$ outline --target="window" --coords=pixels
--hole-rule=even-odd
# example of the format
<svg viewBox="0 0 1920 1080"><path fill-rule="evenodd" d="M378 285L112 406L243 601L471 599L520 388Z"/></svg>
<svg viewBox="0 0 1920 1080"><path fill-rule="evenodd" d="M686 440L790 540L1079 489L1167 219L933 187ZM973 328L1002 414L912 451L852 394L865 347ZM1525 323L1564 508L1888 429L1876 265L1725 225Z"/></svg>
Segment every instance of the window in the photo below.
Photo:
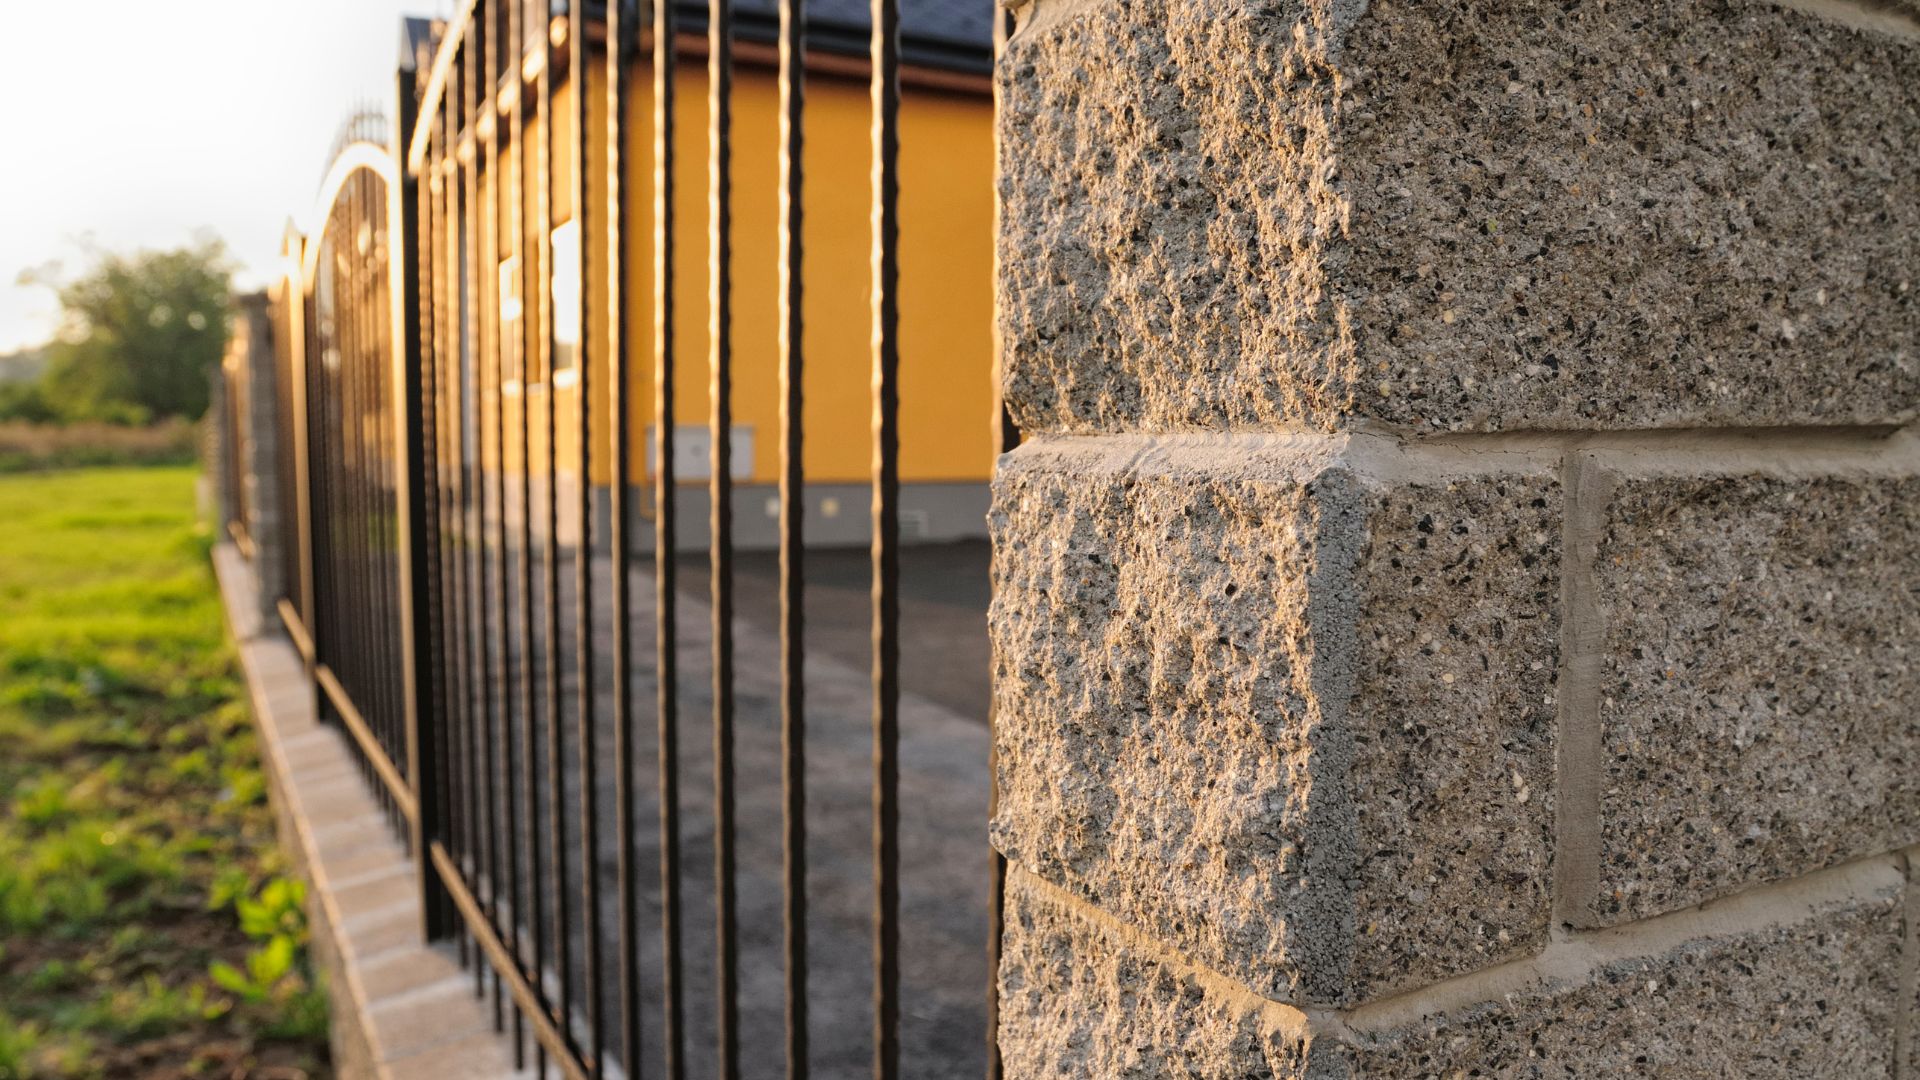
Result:
<svg viewBox="0 0 1920 1080"><path fill-rule="evenodd" d="M580 243L577 222L569 220L556 228L551 233L552 267L550 290L553 308L554 382L556 386L572 385L578 381L577 365L581 339Z"/></svg>
<svg viewBox="0 0 1920 1080"><path fill-rule="evenodd" d="M498 266L498 307L501 334L503 383L501 389L504 396L517 396L521 390L521 383L515 373L519 373L521 349L524 341L520 259L515 255L504 259Z"/></svg>

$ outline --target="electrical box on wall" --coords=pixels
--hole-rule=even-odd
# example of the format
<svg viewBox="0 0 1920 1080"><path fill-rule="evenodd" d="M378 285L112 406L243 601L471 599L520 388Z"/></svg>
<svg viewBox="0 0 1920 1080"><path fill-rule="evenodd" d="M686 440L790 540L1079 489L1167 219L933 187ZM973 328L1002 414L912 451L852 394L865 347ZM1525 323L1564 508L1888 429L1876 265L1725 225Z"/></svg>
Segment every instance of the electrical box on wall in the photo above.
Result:
<svg viewBox="0 0 1920 1080"><path fill-rule="evenodd" d="M712 438L706 425L676 424L674 435L674 474L677 480L708 479L711 475ZM730 471L735 480L751 480L754 470L754 425L734 425L731 429ZM655 426L649 425L646 434L648 475L658 473Z"/></svg>

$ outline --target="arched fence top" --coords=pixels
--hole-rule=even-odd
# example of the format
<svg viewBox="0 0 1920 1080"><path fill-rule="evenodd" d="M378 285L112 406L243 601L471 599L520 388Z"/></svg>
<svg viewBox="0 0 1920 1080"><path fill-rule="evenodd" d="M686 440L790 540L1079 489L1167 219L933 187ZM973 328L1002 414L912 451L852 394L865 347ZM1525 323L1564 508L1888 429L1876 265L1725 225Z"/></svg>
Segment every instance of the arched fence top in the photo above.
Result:
<svg viewBox="0 0 1920 1080"><path fill-rule="evenodd" d="M343 189L354 174L363 170L372 172L391 188L398 182L398 170L395 160L387 147L368 141L357 140L345 144L336 156L323 181L315 205L315 218L307 232L301 264L303 285L312 281L326 224Z"/></svg>
<svg viewBox="0 0 1920 1080"><path fill-rule="evenodd" d="M478 0L458 0L458 10L450 18L440 35L431 67L419 93L419 115L432 116L439 110L461 45L465 40ZM409 175L419 175L427 156L432 124L420 124L412 131L410 140L405 149Z"/></svg>

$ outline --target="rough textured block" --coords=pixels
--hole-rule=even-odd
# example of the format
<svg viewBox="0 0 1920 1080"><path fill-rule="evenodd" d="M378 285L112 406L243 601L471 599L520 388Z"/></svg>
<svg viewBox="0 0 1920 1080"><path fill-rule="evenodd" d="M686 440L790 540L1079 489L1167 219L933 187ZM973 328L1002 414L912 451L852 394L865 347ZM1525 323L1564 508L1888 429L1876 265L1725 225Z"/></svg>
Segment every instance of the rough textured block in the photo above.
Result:
<svg viewBox="0 0 1920 1080"><path fill-rule="evenodd" d="M1886 423L1912 418L1920 404L1920 169L1920 38L1864 31L1756 0L1464 0L1443 4L1395 0L1039 0L999 70L1004 93L1000 301L1007 397L1027 431L1159 431L1307 425L1329 430L1363 418L1422 430Z"/></svg>
<svg viewBox="0 0 1920 1080"><path fill-rule="evenodd" d="M1906 852L1907 880L1905 924L1907 933L1904 951L1907 1021L1901 1029L1904 1035L1906 1060L1901 1075L1905 1077L1920 1077L1920 1031L1915 1031L1920 1025L1920 847Z"/></svg>
<svg viewBox="0 0 1920 1080"><path fill-rule="evenodd" d="M1464 1076L1535 1077L1647 1076L1670 1080L1803 1080L1808 1077L1892 1080L1900 987L1902 905L1897 873L1882 889L1791 913L1797 920L1783 925L1701 934L1657 955L1610 959L1575 980L1532 986L1442 1017L1429 1017L1401 1029L1371 1033L1353 1053L1353 1080Z"/></svg>
<svg viewBox="0 0 1920 1080"><path fill-rule="evenodd" d="M1241 988L1172 959L1058 895L1028 875L1015 871L1008 879L999 981L1000 1036L1004 1072L1008 1079L1150 1077L1168 1080L1237 1080L1248 1077L1331 1079L1345 1076L1336 1048L1316 1050L1305 1017L1295 1009L1265 1001Z"/></svg>
<svg viewBox="0 0 1920 1080"><path fill-rule="evenodd" d="M1902 888L1898 869L1886 863L1855 868L1800 895L1783 894L1744 902L1731 910L1596 934L1547 958L1376 1006L1338 1014L1300 1014L1162 952L1115 922L1017 871L1009 880L1001 979L1000 1043L1009 1080L1078 1077L1272 1078L1276 1080L1406 1080L1445 1077L1657 1077L1661 1080L1805 1080L1810 1077L1891 1080L1901 1001Z"/></svg>
<svg viewBox="0 0 1920 1080"><path fill-rule="evenodd" d="M995 597L992 609L1000 800L992 837L1010 858L1208 966L1280 1001L1336 1003L1362 999L1528 953L1544 940L1548 923L1560 511L1559 484L1541 464L1520 454L1429 461L1361 436L1041 439L1004 458L995 487Z"/></svg>
<svg viewBox="0 0 1920 1080"><path fill-rule="evenodd" d="M1920 841L1920 475L1671 475L1604 481L1593 591L1601 624L1599 880L1590 915L1601 923L1637 918Z"/></svg>

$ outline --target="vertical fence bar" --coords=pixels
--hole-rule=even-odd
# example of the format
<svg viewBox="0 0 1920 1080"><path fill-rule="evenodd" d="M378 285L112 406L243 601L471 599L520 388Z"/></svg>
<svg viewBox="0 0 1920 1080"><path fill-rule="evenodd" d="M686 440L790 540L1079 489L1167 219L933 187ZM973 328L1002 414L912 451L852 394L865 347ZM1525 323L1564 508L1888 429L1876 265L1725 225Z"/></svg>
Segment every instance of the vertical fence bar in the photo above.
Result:
<svg viewBox="0 0 1920 1080"><path fill-rule="evenodd" d="M366 692L372 680L367 678L365 650L374 646L377 622L372 616L374 589L371 571L375 555L371 541L373 509L369 479L378 467L371 461L376 448L365 439L367 418L373 411L368 377L372 359L368 345L367 294L367 255L359 250L357 223L364 222L365 189L357 176L345 185L346 212L337 216L336 255L344 253L341 287L336 290L333 315L343 345L338 372L335 425L343 468L340 492L345 512L338 550L343 569L336 579L351 586L343 591L350 603L337 620L343 631L326 654L326 663L372 714L362 713L377 734L379 720L377 699ZM364 754L382 809L392 810L384 787Z"/></svg>
<svg viewBox="0 0 1920 1080"><path fill-rule="evenodd" d="M898 353L898 210L899 0L871 0L872 209L872 361L873 365L872 568L874 774L873 779L875 907L874 915L875 1077L892 1080L899 1074L899 956L898 721L899 606Z"/></svg>
<svg viewBox="0 0 1920 1080"><path fill-rule="evenodd" d="M446 705L438 647L444 630L439 621L438 545L440 541L438 474L440 468L437 351L439 344L435 317L434 188L428 167L408 172L402 159L410 203L408 211L413 233L409 256L417 290L413 335L418 339L416 361L420 371L419 437L422 447L422 465L418 478L423 509L421 520L423 555L415 570L424 580L421 593L431 613L419 642L424 675L430 679L435 708L420 713L421 795L433 803L432 811L421 814L428 827L423 830L421 858L425 859L425 846L440 840L445 824L439 801L445 787L435 768L445 748L436 742L435 715ZM417 116L414 123L432 127L432 116ZM402 99L410 95L403 79Z"/></svg>
<svg viewBox="0 0 1920 1080"><path fill-rule="evenodd" d="M460 719L465 703L464 658L460 645L459 587L461 512L455 480L461 466L459 398L461 333L457 324L457 246L456 189L449 165L455 129L451 117L443 109L442 130L434 169L441 183L439 248L444 338L440 360L444 459L443 536L442 568L446 618L444 649L447 658L449 693L443 712L449 752L443 766L449 787L447 848L459 865L464 861L465 814L461 812L466 786L462 769L463 755ZM463 919L459 936L463 957L471 942Z"/></svg>
<svg viewBox="0 0 1920 1080"><path fill-rule="evenodd" d="M402 711L390 679L398 646L390 619L393 590L387 544L391 522L390 485L396 469L391 441L391 385L393 365L390 342L383 325L392 308L382 289L380 225L386 198L367 173L359 177L361 220L355 231L355 250L359 255L357 310L361 312L363 371L361 378L366 409L358 419L359 436L369 443L364 459L368 469L363 479L367 517L362 541L367 561L365 573L371 600L366 614L369 635L356 650L364 682L353 690L366 696L372 727L381 746L392 749L388 759L399 765L400 731L394 720ZM399 800L387 800L390 817L401 815ZM366 252L358 253L360 235L369 237Z"/></svg>
<svg viewBox="0 0 1920 1080"><path fill-rule="evenodd" d="M417 182L423 194L421 259L428 310L424 337L430 339L426 359L432 378L433 458L433 546L431 558L435 621L433 638L437 708L424 722L439 750L426 767L433 773L436 792L435 817L441 827L428 841L451 845L452 778L445 766L451 752L451 740L446 718L454 698L453 676L446 645L449 637L446 556L447 552L446 427L446 327L444 321L443 181L437 169L441 125L438 116L422 120L430 125L429 151ZM459 926L456 921L451 930L458 938Z"/></svg>
<svg viewBox="0 0 1920 1080"><path fill-rule="evenodd" d="M324 362L319 343L318 295L321 285L317 261L313 272L306 271L304 248L324 243L324 225L302 244L297 303L302 327L300 334L298 440L302 462L300 472L303 509L303 606L300 612L307 636L306 668L310 679L318 669L318 644L323 635L318 602L324 577L322 531L331 525L312 509L325 490L328 459L319 451L325 436L321 414L323 402L316 392Z"/></svg>
<svg viewBox="0 0 1920 1080"><path fill-rule="evenodd" d="M310 685L313 676L314 610L311 461L308 370L307 282L304 270L304 246L307 241L294 234L287 241L288 275L287 302L292 429L295 463L295 543L297 578L291 585L308 648L303 660Z"/></svg>
<svg viewBox="0 0 1920 1080"><path fill-rule="evenodd" d="M495 920L494 930L506 944L516 966L522 963L519 928L525 914L520 904L519 827L518 798L513 770L512 735L515 676L508 626L512 600L508 578L509 551L506 477L508 464L506 385L508 351L520 348L509 335L498 269L511 236L503 234L503 205L509 194L501 163L501 81L511 55L501 37L495 0L478 0L475 17L485 32L484 89L480 151L488 183L485 219L489 243L477 279L486 300L491 348L489 352L494 458L490 494L494 512L489 579L497 599L488 646L495 651L497 665L493 705L498 723L490 726L488 740L494 746L497 768L489 767L490 787L497 783L500 789L496 799L503 821L497 822L490 842L498 846L496 871L505 873L505 885L496 878L492 885L496 906L503 886L506 894L504 928ZM516 1069L524 1066L525 1019L519 1008L513 1008L511 1025Z"/></svg>
<svg viewBox="0 0 1920 1080"><path fill-rule="evenodd" d="M580 786L582 965L588 1045L586 1063L595 1078L603 1075L602 997L598 980L600 941L597 895L597 765L595 721L596 689L593 640L591 503L592 497L592 364L590 359L592 282L590 188L587 177L590 112L586 0L568 0L569 80L573 118L569 151L577 266L573 267L578 285L578 338L575 348L578 480L576 490L576 619Z"/></svg>
<svg viewBox="0 0 1920 1080"><path fill-rule="evenodd" d="M474 698L473 655L469 636L471 599L469 546L471 539L467 491L468 357L472 330L468 297L470 277L466 263L467 209L464 169L458 158L459 133L462 129L458 92L450 95L446 158L448 217L446 228L449 305L448 409L450 538L449 562L452 621L449 644L455 655L457 699L449 710L455 754L451 767L457 792L453 822L454 848L464 881L472 884L477 870L474 864L476 805L472 719ZM471 961L476 996L484 992L483 956L475 947ZM463 923L463 936L471 946L470 928Z"/></svg>
<svg viewBox="0 0 1920 1080"><path fill-rule="evenodd" d="M616 872L618 879L617 963L620 1059L627 1077L638 1077L641 1034L636 964L637 896L633 860L634 816L630 633L631 590L627 522L627 494L631 447L627 308L628 285L624 244L627 219L624 140L627 128L627 72L633 53L637 19L628 17L625 0L608 0L606 62L607 267L610 449L609 498L611 665L615 775Z"/></svg>
<svg viewBox="0 0 1920 1080"><path fill-rule="evenodd" d="M330 255L336 230L329 221L321 226L317 242L322 244L315 263L312 311L317 364L312 373L313 438L319 472L315 503L316 515L315 555L316 561L315 659L317 671L329 653L320 643L340 637L333 624L337 611L335 594L342 508L336 505L344 457L335 450L335 411L338 405L337 374L341 343L337 336L339 325L332 317L330 302L340 282Z"/></svg>
<svg viewBox="0 0 1920 1080"><path fill-rule="evenodd" d="M348 184L353 196L344 231L349 245L347 311L353 336L353 351L343 364L353 390L344 417L343 445L353 448L355 467L350 482L356 517L350 539L355 560L351 568L362 604L355 614L356 636L334 652L345 664L350 677L346 684L376 740L384 735L384 715L374 657L382 647L378 566L381 555L377 543L378 500L377 479L381 468L379 430L379 382L388 369L388 358L379 354L375 343L372 259L370 193L362 176ZM395 807L383 782L375 787L389 816ZM360 248L361 228L366 229L369 241L366 252Z"/></svg>
<svg viewBox="0 0 1920 1080"><path fill-rule="evenodd" d="M779 548L782 703L781 707L782 867L787 1073L792 1080L801 1080L808 1075L808 1054L804 626L803 586L804 552L804 354L803 195L805 12L804 0L781 0L779 55L780 140L779 153L779 311L781 466L779 485Z"/></svg>
<svg viewBox="0 0 1920 1080"><path fill-rule="evenodd" d="M330 584L327 600L334 613L329 621L335 631L328 647L319 654L328 669L352 684L359 682L355 669L358 657L351 644L365 641L364 617L366 594L360 538L365 516L358 479L363 470L360 445L349 426L359 407L360 343L356 295L359 265L344 222L353 216L351 205L359 190L349 181L342 194L348 209L331 217L328 224L333 283L327 316L332 328L337 362L323 384L328 411L327 437L337 480L323 504L333 525L329 542Z"/></svg>
<svg viewBox="0 0 1920 1080"><path fill-rule="evenodd" d="M312 273L314 293L311 308L316 365L310 370L311 434L317 471L315 490L315 609L313 616L315 635L315 665L317 671L325 654L320 644L333 636L335 557L339 516L334 505L340 462L335 453L332 423L336 397L331 393L329 359L338 359L329 353L339 345L333 336L336 328L328 316L328 302L338 282L332 259L326 258L330 251L331 223L322 223L314 242L320 244ZM323 713L330 707L323 701Z"/></svg>
<svg viewBox="0 0 1920 1080"><path fill-rule="evenodd" d="M451 693L444 711L449 737L449 754L446 766L450 789L448 849L463 872L467 872L470 785L466 773L465 717L469 700L463 612L464 514L459 477L464 464L462 395L464 379L464 339L461 298L459 186L455 169L459 126L456 108L458 64L453 67L442 110L442 129L435 170L441 181L441 260L443 299L441 319L446 330L441 369L444 374L445 518L443 569L447 607L446 638ZM463 963L474 963L467 928L463 922L459 931Z"/></svg>
<svg viewBox="0 0 1920 1080"><path fill-rule="evenodd" d="M454 97L455 120L452 127L459 234L454 265L459 277L459 338L457 487L460 512L459 638L465 675L461 714L465 800L463 810L464 864L472 892L491 921L492 903L481 883L486 876L484 822L485 813L483 724L486 673L479 638L477 541L479 534L474 466L477 425L480 320L477 312L474 265L478 261L476 180L471 138L477 85L473 23L466 21L458 48L459 93ZM484 994L487 984L484 953L476 953L474 972L476 996Z"/></svg>
<svg viewBox="0 0 1920 1080"><path fill-rule="evenodd" d="M509 123L512 145L513 223L516 239L518 282L521 309L519 365L520 399L518 440L521 448L519 562L520 592L523 600L519 626L522 653L521 716L521 782L526 795L526 841L528 856L528 903L527 942L530 954L530 982L544 1005L546 1000L545 965L545 891L540 886L542 852L537 773L533 548L533 470L531 397L536 365L542 363L546 347L545 306L537 287L545 262L534 258L538 247L529 236L525 216L529 144L525 134L527 27L525 0L505 0L510 6L511 77L514 91ZM545 1077L547 1053L544 1044L536 1044L536 1074Z"/></svg>
<svg viewBox="0 0 1920 1080"><path fill-rule="evenodd" d="M243 557L250 558L254 549L247 532L249 514L246 497L244 461L249 432L243 421L248 402L248 372L245 365L251 360L251 348L244 358L236 355L231 344L214 373L217 395L211 404L208 415L219 419L214 431L218 440L218 457L214 464L221 476L222 489L218 507L220 535L234 540Z"/></svg>
<svg viewBox="0 0 1920 1080"><path fill-rule="evenodd" d="M497 112L496 39L486 0L475 0L469 49L478 49L467 70L476 75L467 96L472 160L469 166L476 243L470 258L473 308L478 326L474 357L474 485L477 624L474 629L480 658L482 706L475 720L482 748L483 827L489 925L496 938L504 937L502 894L503 854L501 843L503 801L498 783L505 753L497 736L505 701L503 658L496 660L493 628L503 609L504 595L493 590L495 556L490 539L489 513L504 509L489 498L494 486L488 475L489 409L497 417L501 404L498 379L500 338L494 268L498 260L497 173L492 164ZM497 970L491 979L494 1030L504 1029L505 997ZM504 449L494 441L496 455Z"/></svg>
<svg viewBox="0 0 1920 1080"><path fill-rule="evenodd" d="M401 606L403 549L399 527L407 510L399 487L406 465L404 385L390 379L381 381L384 421L381 428L386 450L383 503L383 550L387 602L383 609L389 648L385 665L391 754L410 787L414 781L406 749L408 684L403 660L408 623ZM381 352L400 355L403 368L408 354L399 339L405 331L399 321L407 310L405 284L406 268L399 258L404 249L404 219L400 216L398 190L404 180L397 168L391 181L381 186L385 198L378 205L385 241L382 265L388 291L399 290L398 299L391 301L378 325ZM413 801L415 817L418 812L417 799Z"/></svg>
<svg viewBox="0 0 1920 1080"><path fill-rule="evenodd" d="M366 394L371 412L362 423L362 431L371 428L373 446L368 457L373 466L367 479L371 514L366 542L370 557L369 580L375 593L375 604L370 611L373 633L362 656L368 675L367 684L376 716L376 731L381 745L392 750L388 757L404 762L400 726L394 722L404 711L391 679L400 646L391 619L394 583L389 544L393 510L391 485L398 472L392 439L392 357L390 336L384 331L393 307L382 294L382 238L387 191L363 177L362 225L370 239L363 256L361 309L365 312ZM383 276L389 293L394 278L389 272ZM397 801L390 801L390 810L398 811Z"/></svg>
<svg viewBox="0 0 1920 1080"><path fill-rule="evenodd" d="M477 123L480 112L480 45L473 18L461 30L459 120L455 127L461 196L461 324L464 328L461 352L461 456L461 594L465 607L461 621L461 640L469 668L463 725L467 739L467 853L472 891L491 926L499 927L496 878L489 824L493 811L493 747L486 735L492 698L492 665L486 644L486 497L483 372L488 338L478 268L487 255L481 213ZM473 988L492 991L493 1021L502 1020L499 975L487 963L475 963Z"/></svg>
<svg viewBox="0 0 1920 1080"><path fill-rule="evenodd" d="M398 466L393 442L392 337L384 331L392 306L384 292L391 292L393 274L382 272L385 190L363 175L363 224L370 240L361 271L366 360L365 393L370 408L360 427L371 433L370 470L366 480L370 513L365 541L370 561L368 580L375 595L369 613L372 633L361 653L377 736L398 770L404 763L402 730L396 720L405 710L391 678L400 647L392 620L394 587L390 542L395 504L390 500ZM400 800L389 800L390 813L401 817Z"/></svg>
<svg viewBox="0 0 1920 1080"><path fill-rule="evenodd" d="M295 426L293 376L294 322L292 312L294 283L283 267L277 285L269 286L269 312L274 358L274 418L277 431L275 461L276 502L279 510L278 554L280 590L271 600L278 618L284 625L297 607L301 571L299 559L297 469L293 446ZM292 235L283 233L282 264Z"/></svg>
<svg viewBox="0 0 1920 1080"><path fill-rule="evenodd" d="M378 612L377 479L380 469L378 377L388 371L388 358L378 355L374 340L372 252L372 221L368 186L360 175L347 185L352 197L343 232L349 245L347 310L353 337L353 353L343 365L353 388L345 415L348 425L342 444L352 448L356 467L351 480L357 520L350 536L356 561L352 569L363 605L356 613L357 635L334 654L346 663L351 679L347 684L376 738L384 734L382 703L372 655L383 646ZM390 815L393 808L382 783L375 788ZM360 248L361 229L367 230L367 250Z"/></svg>
<svg viewBox="0 0 1920 1080"><path fill-rule="evenodd" d="M427 726L435 711L431 668L432 598L429 592L429 501L426 478L430 458L426 423L430 385L424 368L423 322L407 313L419 313L422 295L419 266L412 257L421 226L417 200L417 184L402 165L389 188L389 273L391 277L396 440L401 449L396 488L398 539L405 747L407 774L413 790L415 813L409 824L409 844L418 867L425 938L431 941L443 937L448 929L448 899L427 851L428 842L438 837L437 782L426 766L439 751ZM412 71L404 71L397 77L392 144L394 160L402 164L418 118Z"/></svg>
<svg viewBox="0 0 1920 1080"><path fill-rule="evenodd" d="M390 358L379 353L376 313L383 310L377 299L372 189L363 173L348 184L354 195L350 215L350 312L356 341L352 374L357 400L348 415L352 425L349 439L356 448L359 468L353 485L360 518L353 537L359 562L355 569L365 606L359 613L360 636L338 653L351 661L353 680L348 686L377 740L387 738L387 713L376 657L387 655L383 621L379 616L383 599L380 564L384 556L379 547L380 477L383 465L380 416L382 383L390 371ZM377 788L390 817L395 806L382 782ZM360 244L363 234L367 239L365 251Z"/></svg>
<svg viewBox="0 0 1920 1080"><path fill-rule="evenodd" d="M320 502L327 524L323 562L327 568L326 585L320 599L328 646L315 653L326 669L350 676L351 656L332 646L358 639L360 630L353 616L362 608L353 544L358 511L354 496L355 446L346 439L346 418L353 404L354 348L351 265L342 270L342 229L338 215L330 215L324 230L328 245L321 252L328 265L317 272L329 285L324 308L316 295L317 324L327 332L320 381L323 460L327 466L325 496ZM350 185L342 198L350 198Z"/></svg>
<svg viewBox="0 0 1920 1080"><path fill-rule="evenodd" d="M439 167L440 149L444 144L444 111L436 108L435 115L420 120L429 126L428 148L418 180L423 195L422 258L431 349L426 358L432 373L434 472L432 479L434 505L432 558L436 629L433 637L437 704L429 723L439 751L427 767L433 771L438 792L436 815L442 829L431 840L453 848L454 778L448 766L454 748L449 718L457 693L449 642L451 638L448 557L449 510L447 425L448 339L445 298L445 182ZM456 942L463 942L461 924L455 920L451 929Z"/></svg>
<svg viewBox="0 0 1920 1080"><path fill-rule="evenodd" d="M732 91L732 0L708 0L709 385L710 445L709 483L714 784L715 797L716 1012L718 1071L723 1080L738 1077L738 1009L735 874L735 848L733 623L732 401L731 103Z"/></svg>
<svg viewBox="0 0 1920 1080"><path fill-rule="evenodd" d="M658 756L661 844L664 1027L663 1037L668 1080L684 1078L684 993L680 930L681 909L675 577L675 325L673 305L675 242L674 204L675 0L653 0L653 159L655 422L655 575Z"/></svg>
<svg viewBox="0 0 1920 1080"><path fill-rule="evenodd" d="M558 973L556 1019L563 1035L571 1041L571 965L568 923L566 840L561 805L564 800L563 738L561 729L560 608L557 415L558 377L557 313L551 284L557 268L552 240L555 149L554 66L558 57L553 42L554 22L549 14L542 26L543 63L540 68L537 107L541 123L540 228L544 354L542 368L545 386L544 428L546 484L546 541L543 553L544 592L545 724L547 752L549 841L552 851L551 901L553 958Z"/></svg>
<svg viewBox="0 0 1920 1080"><path fill-rule="evenodd" d="M333 547L338 570L330 597L335 600L339 630L323 661L350 686L361 686L357 645L366 643L369 624L365 613L369 594L365 571L368 556L362 541L368 517L361 478L367 470L363 458L366 448L352 427L364 409L360 385L365 359L362 348L363 308L358 297L363 266L347 224L358 219L359 184L350 179L341 192L341 207L327 222L337 278L330 313L339 346L339 359L328 399L333 411L329 435L337 439L340 482L337 497L328 507L340 511ZM373 790L384 808L385 798L377 781ZM347 602L343 607L337 602L343 595Z"/></svg>
<svg viewBox="0 0 1920 1080"><path fill-rule="evenodd" d="M346 684L364 706L363 717L376 737L382 735L382 706L370 654L381 648L377 569L379 555L375 534L378 507L375 483L379 468L377 376L388 370L387 358L379 356L374 348L371 259L372 251L368 184L359 175L347 185L352 197L343 232L349 254L347 310L354 349L342 364L352 390L343 413L343 447L352 448L354 465L349 488L355 507L355 518L349 538L354 559L351 569L361 603L355 613L356 635L333 654L345 664L351 679ZM389 815L394 807L383 782L374 788ZM360 250L360 228L368 229L368 249Z"/></svg>
<svg viewBox="0 0 1920 1080"><path fill-rule="evenodd" d="M445 767L452 748L446 718L455 694L446 643L449 635L446 560L447 545L446 370L444 359L447 329L444 318L443 180L437 171L437 156L444 120L437 110L431 115L423 113L418 122L428 127L427 151L415 182L420 201L421 233L419 252L423 296L423 360L431 384L430 405L432 424L426 434L432 444L432 473L426 478L432 497L430 566L434 616L432 638L436 708L422 723L438 750L424 767L433 773L436 796L435 818L440 828L426 841L451 846L452 778ZM456 919L449 932L457 940L460 928Z"/></svg>
<svg viewBox="0 0 1920 1080"><path fill-rule="evenodd" d="M438 713L445 751L439 763L445 789L445 849L458 859L463 825L459 809L464 790L459 770L460 748L457 720L463 699L462 666L458 648L457 587L459 512L452 480L460 462L455 437L458 421L454 396L459 376L457 365L459 342L453 307L458 292L453 280L454 260L453 185L446 164L451 130L443 108L431 163L435 183L437 315L439 342L436 359L440 455L439 496L439 553L442 629L439 645L444 669L445 692ZM464 964L470 942L463 919L455 930Z"/></svg>
<svg viewBox="0 0 1920 1080"><path fill-rule="evenodd" d="M401 464L395 417L397 406L393 333L389 331L395 306L390 296L398 281L391 262L392 240L388 210L394 184L374 182L367 174L366 208L371 239L366 277L369 294L365 300L369 329L369 395L376 409L370 420L374 434L376 470L372 477L374 516L368 542L375 558L372 579L376 593L376 635L367 659L379 717L379 740L396 772L405 777L404 685L402 627L397 618L398 566L396 539L397 515L402 509L396 498ZM391 802L396 824L402 832L406 827L404 788Z"/></svg>
<svg viewBox="0 0 1920 1080"><path fill-rule="evenodd" d="M417 242L412 256L419 282L418 317L421 416L419 424L423 461L419 475L423 508L422 560L415 567L426 580L422 594L429 612L421 644L435 706L419 716L421 797L418 804L423 822L419 859L428 864L428 847L445 841L447 826L447 781L441 766L448 748L441 722L448 696L442 643L445 635L441 565L443 536L442 508L441 373L438 360L441 338L438 325L437 226L437 191L429 159L411 179ZM452 901L443 885L439 912L427 916L440 931L428 940L451 936L457 927ZM427 123L431 146L434 118L416 116L415 123ZM403 84L403 99L411 96Z"/></svg>

